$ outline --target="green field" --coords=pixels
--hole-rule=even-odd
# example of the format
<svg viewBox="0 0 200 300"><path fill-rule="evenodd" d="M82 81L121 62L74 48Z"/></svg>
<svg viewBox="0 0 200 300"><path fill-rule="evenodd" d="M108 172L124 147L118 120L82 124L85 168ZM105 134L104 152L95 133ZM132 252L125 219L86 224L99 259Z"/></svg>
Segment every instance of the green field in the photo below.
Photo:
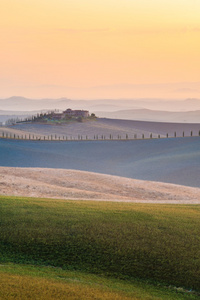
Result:
<svg viewBox="0 0 200 300"><path fill-rule="evenodd" d="M200 205L159 205L80 201L71 201L8 197L0 197L0 204L0 274L0 299L51 299L198 299L200 294ZM32 290L33 297L25 295Z"/></svg>

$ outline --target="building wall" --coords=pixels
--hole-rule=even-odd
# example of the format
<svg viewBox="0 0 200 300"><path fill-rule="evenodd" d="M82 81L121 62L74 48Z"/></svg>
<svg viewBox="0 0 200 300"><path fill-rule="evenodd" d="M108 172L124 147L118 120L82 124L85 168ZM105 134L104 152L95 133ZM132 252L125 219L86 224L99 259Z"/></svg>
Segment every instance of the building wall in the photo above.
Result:
<svg viewBox="0 0 200 300"><path fill-rule="evenodd" d="M67 116L83 117L89 117L89 111L81 110L74 110L68 109L62 113Z"/></svg>
<svg viewBox="0 0 200 300"><path fill-rule="evenodd" d="M54 119L59 119L57 120L62 119L66 116L62 113L58 113L60 114L57 113L54 113L53 116Z"/></svg>

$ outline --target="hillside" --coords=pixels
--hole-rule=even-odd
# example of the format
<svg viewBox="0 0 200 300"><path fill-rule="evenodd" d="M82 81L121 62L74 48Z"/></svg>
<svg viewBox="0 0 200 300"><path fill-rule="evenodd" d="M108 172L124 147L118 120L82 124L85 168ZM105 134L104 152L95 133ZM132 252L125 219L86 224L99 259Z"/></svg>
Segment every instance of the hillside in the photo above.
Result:
<svg viewBox="0 0 200 300"><path fill-rule="evenodd" d="M5 197L0 197L1 220L0 225L0 245L1 249L0 264L0 299L72 299L76 300L83 299L119 300L126 299L147 299L151 300L160 299L170 300L181 299L198 299L200 290L199 233L200 228L199 215L199 206L195 205L146 204L59 200L15 197Z"/></svg>
<svg viewBox="0 0 200 300"><path fill-rule="evenodd" d="M48 198L71 199L99 200L106 201L138 202L149 203L177 203L200 204L200 189L187 187L177 185L155 182L143 181L108 175L95 173L71 170L53 169L29 168L12 168L0 167L0 175L1 195L8 195L23 196Z"/></svg>
<svg viewBox="0 0 200 300"><path fill-rule="evenodd" d="M86 171L126 177L135 179L166 182L196 187L200 187L199 175L200 173L200 137L190 137L188 138L150 139L146 140L102 141L103 140L83 141L58 141L18 140L0 139L0 166L19 167L60 168Z"/></svg>
<svg viewBox="0 0 200 300"><path fill-rule="evenodd" d="M159 134L162 137L166 137L167 132L169 136L173 137L175 131L177 136L182 136L184 131L185 136L190 136L192 130L194 136L199 136L200 124L188 123L178 123L156 122L138 121L128 120L112 119L102 118L98 118L93 121L89 122L89 121L81 123L80 122L76 122L65 124L58 126L55 124L48 125L44 124L30 123L25 123L17 124L7 129L0 127L0 133L3 131L12 132L13 129L22 131L21 134L30 133L41 136L42 135L48 136L49 135L55 135L63 137L63 135L77 139L78 136L88 137L88 139L94 139L94 136L98 136L100 140L103 134L107 140L109 139L111 134L114 139L118 139L118 137L125 138L127 133L130 139L134 138L136 134L138 138L142 138L143 133L145 138L149 138L152 132L153 137L158 137Z"/></svg>

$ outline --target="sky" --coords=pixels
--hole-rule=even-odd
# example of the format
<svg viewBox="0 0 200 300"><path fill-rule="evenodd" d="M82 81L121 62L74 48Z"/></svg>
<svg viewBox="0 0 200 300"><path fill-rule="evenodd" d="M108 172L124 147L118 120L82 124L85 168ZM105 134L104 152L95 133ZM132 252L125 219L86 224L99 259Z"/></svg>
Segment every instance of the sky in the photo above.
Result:
<svg viewBox="0 0 200 300"><path fill-rule="evenodd" d="M0 98L14 96L22 96L34 98L54 97L64 97L78 99L155 97L174 98L200 97L200 0L72 0L0 0Z"/></svg>

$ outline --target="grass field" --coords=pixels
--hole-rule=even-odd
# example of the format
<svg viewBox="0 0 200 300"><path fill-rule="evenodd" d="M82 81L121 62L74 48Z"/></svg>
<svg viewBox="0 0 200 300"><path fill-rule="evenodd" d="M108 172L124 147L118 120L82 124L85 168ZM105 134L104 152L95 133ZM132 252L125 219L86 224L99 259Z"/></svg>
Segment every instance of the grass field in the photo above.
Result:
<svg viewBox="0 0 200 300"><path fill-rule="evenodd" d="M68 201L27 198L1 197L0 202L1 215L0 224L0 247L1 251L0 264L1 280L0 299L20 299L20 292L24 295L24 299L32 299L26 295L32 289L36 294L38 299L65 299L67 293L67 299L127 299L178 299L198 299L200 290L200 207L192 205L157 205L102 202Z"/></svg>
<svg viewBox="0 0 200 300"><path fill-rule="evenodd" d="M198 294L193 292L189 292L181 288L169 287L163 286L159 284L155 285L139 280L121 280L100 275L90 274L78 271L68 271L60 268L28 265L5 264L7 265L0 265L0 299L4 300L11 299L25 299L29 300L42 299L78 299L91 300L95 299L110 300L142 299L147 300L159 299L170 300L198 299Z"/></svg>

